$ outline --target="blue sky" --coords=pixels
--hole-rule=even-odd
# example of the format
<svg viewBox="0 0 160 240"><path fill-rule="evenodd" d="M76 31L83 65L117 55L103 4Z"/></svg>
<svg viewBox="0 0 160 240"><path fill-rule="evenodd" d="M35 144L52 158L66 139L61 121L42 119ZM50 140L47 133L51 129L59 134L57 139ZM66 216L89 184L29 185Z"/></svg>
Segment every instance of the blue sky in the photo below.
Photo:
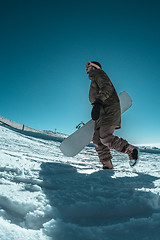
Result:
<svg viewBox="0 0 160 240"><path fill-rule="evenodd" d="M99 61L115 86L118 93L124 90L130 94L133 100L133 106L122 118L122 129L115 133L135 144L155 144L160 143L160 129L159 125L160 113L159 107L160 103L159 93L160 89L160 49L159 45L160 39L160 2L155 0L149 1L89 1L79 1L23 0L6 1L1 2L0 13L1 30L0 47L0 79L1 83L0 94L1 109L0 115L7 118L37 129L56 129L60 132L70 133L74 131L77 124L82 121L87 122L90 118L91 107L88 98L90 82L85 71L85 65L87 61Z"/></svg>

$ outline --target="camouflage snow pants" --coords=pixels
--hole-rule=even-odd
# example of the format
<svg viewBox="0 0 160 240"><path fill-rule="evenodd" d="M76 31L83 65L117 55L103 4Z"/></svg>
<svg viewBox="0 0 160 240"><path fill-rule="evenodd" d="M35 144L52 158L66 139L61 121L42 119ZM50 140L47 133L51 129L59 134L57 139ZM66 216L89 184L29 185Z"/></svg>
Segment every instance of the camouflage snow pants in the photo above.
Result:
<svg viewBox="0 0 160 240"><path fill-rule="evenodd" d="M110 149L114 149L119 152L123 152L124 147L129 143L127 141L123 139L113 135L115 128L114 126L110 126L104 125L105 126L101 126L99 129L95 130L93 138L93 142L95 146L95 148L98 154L100 161L103 165L104 167L106 161L110 161L112 158L112 156L110 152Z"/></svg>

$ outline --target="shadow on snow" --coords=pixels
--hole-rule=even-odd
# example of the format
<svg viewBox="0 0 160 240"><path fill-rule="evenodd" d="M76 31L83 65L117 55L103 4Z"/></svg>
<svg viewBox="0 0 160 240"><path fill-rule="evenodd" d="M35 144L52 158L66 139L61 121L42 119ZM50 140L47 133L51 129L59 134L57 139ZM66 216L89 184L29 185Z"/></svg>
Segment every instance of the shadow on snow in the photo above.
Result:
<svg viewBox="0 0 160 240"><path fill-rule="evenodd" d="M56 163L43 163L41 166L40 177L43 181L45 186L43 190L46 195L53 210L52 218L55 220L86 227L97 226L103 226L120 223L128 221L132 218L136 219L139 218L147 218L151 216L155 213L159 213L159 196L149 191L138 190L138 188L155 188L154 183L158 178L153 176L141 173L137 173L137 176L114 178L114 170L100 170L89 175L78 173L75 167L69 165Z"/></svg>

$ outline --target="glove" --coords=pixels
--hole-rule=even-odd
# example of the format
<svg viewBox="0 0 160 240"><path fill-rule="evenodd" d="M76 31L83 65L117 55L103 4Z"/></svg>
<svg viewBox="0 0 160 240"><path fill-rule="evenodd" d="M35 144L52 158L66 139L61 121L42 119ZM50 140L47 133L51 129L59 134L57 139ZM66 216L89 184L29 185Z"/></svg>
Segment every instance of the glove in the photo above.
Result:
<svg viewBox="0 0 160 240"><path fill-rule="evenodd" d="M94 103L92 104L93 106L91 114L92 120L96 121L97 120L99 119L101 106L103 106L103 102L99 99L96 99Z"/></svg>

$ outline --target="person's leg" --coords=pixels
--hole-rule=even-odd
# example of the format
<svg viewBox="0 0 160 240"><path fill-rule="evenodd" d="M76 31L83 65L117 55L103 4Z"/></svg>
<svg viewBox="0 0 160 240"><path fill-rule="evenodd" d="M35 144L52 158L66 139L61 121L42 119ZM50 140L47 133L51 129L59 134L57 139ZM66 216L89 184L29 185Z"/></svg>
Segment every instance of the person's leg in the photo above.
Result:
<svg viewBox="0 0 160 240"><path fill-rule="evenodd" d="M119 152L121 152L123 150L124 146L126 146L128 143L125 139L121 138L118 137L113 135L114 131L115 131L115 127L114 126L110 126L104 125L105 126L101 126L100 131L100 140L102 144L109 147L109 148L114 149Z"/></svg>
<svg viewBox="0 0 160 240"><path fill-rule="evenodd" d="M112 149L114 149L119 152L125 153L129 155L129 159L132 160L132 159L137 160L138 158L138 149L137 147L130 144L124 139L113 135L114 131L115 131L115 127L113 126L102 126L100 129L100 140L102 144ZM135 165L135 164L136 163L132 164Z"/></svg>
<svg viewBox="0 0 160 240"><path fill-rule="evenodd" d="M106 169L113 169L113 166L111 161L112 157L111 152L110 154L110 149L106 146L101 143L100 138L100 129L96 130L95 130L93 138L93 142L95 146L96 151L98 154L100 161L103 165L103 168Z"/></svg>

